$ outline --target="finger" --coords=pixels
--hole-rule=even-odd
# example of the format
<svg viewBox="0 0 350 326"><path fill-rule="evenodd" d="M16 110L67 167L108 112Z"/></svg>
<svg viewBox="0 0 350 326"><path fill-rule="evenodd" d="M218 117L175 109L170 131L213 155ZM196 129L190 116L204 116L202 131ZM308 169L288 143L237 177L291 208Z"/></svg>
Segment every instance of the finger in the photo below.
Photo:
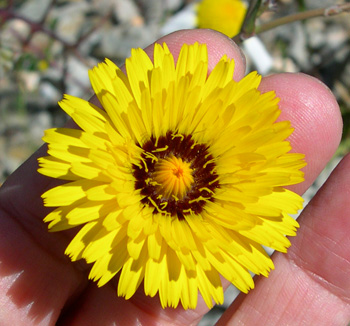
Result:
<svg viewBox="0 0 350 326"><path fill-rule="evenodd" d="M28 234L27 228L16 221L22 217L27 220L25 211L19 216L13 217L0 208L0 325L33 326L50 326L54 325L64 306L69 298L73 299L79 293L78 289L87 284L87 279L77 270L76 266L63 257L64 247L59 234L49 237L46 229L42 224L40 233L38 230L39 226L35 223L31 225L35 235ZM52 254L55 249L61 256ZM45 243L45 236L49 241Z"/></svg>
<svg viewBox="0 0 350 326"><path fill-rule="evenodd" d="M218 326L229 325L305 325L330 326L347 325L350 319L350 221L349 217L350 205L349 197L350 191L350 155L348 155L341 162L324 185L305 209L300 218L301 227L296 238L292 239L292 245L287 255L277 253L273 256L277 267L270 275L268 279L259 279L255 290L251 291L244 299L232 305L217 324Z"/></svg>

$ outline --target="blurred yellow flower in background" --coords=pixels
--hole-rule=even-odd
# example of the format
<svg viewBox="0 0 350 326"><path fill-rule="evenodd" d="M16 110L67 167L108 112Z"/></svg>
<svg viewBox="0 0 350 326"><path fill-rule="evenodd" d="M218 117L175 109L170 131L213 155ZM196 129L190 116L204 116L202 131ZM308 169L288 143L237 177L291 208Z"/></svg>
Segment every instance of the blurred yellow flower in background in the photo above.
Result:
<svg viewBox="0 0 350 326"><path fill-rule="evenodd" d="M246 13L246 5L240 0L203 0L198 4L197 13L197 23L199 28L207 28L211 29L216 30L226 35L231 38L239 33L241 27Z"/></svg>
<svg viewBox="0 0 350 326"><path fill-rule="evenodd" d="M44 70L48 69L49 65L49 62L46 60L40 60L38 63L38 69L41 71L46 71Z"/></svg>

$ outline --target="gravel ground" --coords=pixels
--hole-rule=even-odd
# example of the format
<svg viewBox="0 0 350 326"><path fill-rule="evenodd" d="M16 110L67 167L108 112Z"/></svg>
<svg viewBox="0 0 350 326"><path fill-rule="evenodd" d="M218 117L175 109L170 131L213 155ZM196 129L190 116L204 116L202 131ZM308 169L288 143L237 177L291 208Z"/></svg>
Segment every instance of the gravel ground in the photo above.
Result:
<svg viewBox="0 0 350 326"><path fill-rule="evenodd" d="M44 130L53 126L61 126L67 119L57 106L57 101L66 93L88 99L92 94L88 78L87 71L106 56L120 64L128 56L132 47L144 47L166 33L179 29L195 27L194 1L168 0L89 0L71 1L29 0L27 1L14 1L11 19L7 19L0 27L0 184L37 148L42 144L41 138ZM349 147L350 77L350 22L349 15L340 15L332 18L319 18L287 25L265 33L242 46L248 57L248 70L257 70L263 74L279 72L305 72L318 78L327 84L334 93L342 109L345 125L344 139L337 155L305 195L306 202L310 200ZM275 11L265 13L259 18L262 22L298 11L296 1L276 1ZM212 325L238 293L232 286L227 292L225 304L214 308L201 322L201 326ZM332 5L333 1L306 1L302 1L308 9ZM253 54L257 52L266 59L263 64ZM0 9L4 9L7 2L0 0Z"/></svg>

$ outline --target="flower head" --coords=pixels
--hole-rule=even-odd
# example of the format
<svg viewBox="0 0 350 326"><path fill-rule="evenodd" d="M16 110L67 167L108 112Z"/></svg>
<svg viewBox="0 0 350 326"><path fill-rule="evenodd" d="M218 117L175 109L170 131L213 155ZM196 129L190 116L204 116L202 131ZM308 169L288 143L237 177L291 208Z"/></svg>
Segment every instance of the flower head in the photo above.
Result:
<svg viewBox="0 0 350 326"><path fill-rule="evenodd" d="M61 108L70 115L81 129L62 128L47 130L43 139L48 143L48 156L39 159L39 173L68 181L43 193L44 205L57 208L44 218L52 232L82 226L67 248L66 253L73 261L83 259L93 264L89 277L103 286L119 272L118 295L130 298L143 281L144 293L149 296L159 295L162 306L176 306L181 302L184 308L195 308L197 301L198 289L209 307L223 301L223 291L219 275L223 276L244 293L255 286L250 272L267 276L274 265L261 245L285 252L290 243L286 237L295 235L298 224L289 214L295 214L302 206L302 198L284 187L303 181L303 174L300 170L305 164L302 154L289 153L292 148L286 138L293 132L289 121L276 122L280 112L274 92L261 94L257 89L261 78L254 71L237 83L233 79L234 61L224 56L208 76L207 45L197 44L183 45L176 65L167 45L154 44L154 64L142 49L133 50L131 58L126 60L126 75L108 59L89 72L92 86L104 110L84 100L66 95L60 103Z"/></svg>
<svg viewBox="0 0 350 326"><path fill-rule="evenodd" d="M216 30L226 35L231 38L238 34L242 25L246 12L246 6L242 0L203 0L198 4L197 11L197 22L199 28L207 28L211 29Z"/></svg>

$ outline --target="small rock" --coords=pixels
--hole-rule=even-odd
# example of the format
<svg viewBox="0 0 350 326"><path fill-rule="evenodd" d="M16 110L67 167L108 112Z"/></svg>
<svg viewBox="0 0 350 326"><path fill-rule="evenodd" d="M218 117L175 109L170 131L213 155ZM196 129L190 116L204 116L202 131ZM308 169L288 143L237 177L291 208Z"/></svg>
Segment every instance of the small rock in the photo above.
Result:
<svg viewBox="0 0 350 326"><path fill-rule="evenodd" d="M67 60L67 72L66 87L66 91L68 94L83 98L87 96L86 92L91 90L91 86L88 74L89 67L88 67L80 60L74 56L70 55Z"/></svg>
<svg viewBox="0 0 350 326"><path fill-rule="evenodd" d="M47 9L50 5L52 1L53 0L26 0L28 1L23 1L23 5L18 9L19 14L24 16L32 21L40 21L43 17Z"/></svg>
<svg viewBox="0 0 350 326"><path fill-rule="evenodd" d="M293 58L295 60L302 70L306 70L310 67L309 52L308 54L307 44L307 40L305 36L303 25L299 22L297 23L290 24L290 28L294 29L293 30L293 33L288 49L289 56Z"/></svg>
<svg viewBox="0 0 350 326"><path fill-rule="evenodd" d="M47 103L56 103L62 98L62 94L61 93L57 88L53 86L53 84L47 81L43 82L42 82L39 87L39 92L41 96L42 99Z"/></svg>
<svg viewBox="0 0 350 326"><path fill-rule="evenodd" d="M181 10L172 16L169 17L165 22L160 31L161 35L166 35L181 29L192 29L196 27L196 19L197 21L195 10L195 4L191 4L186 6Z"/></svg>
<svg viewBox="0 0 350 326"><path fill-rule="evenodd" d="M115 0L114 3L114 13L118 20L121 24L125 23L129 23L133 21L138 22L139 22L139 25L143 25L143 19L135 2L130 0Z"/></svg>
<svg viewBox="0 0 350 326"><path fill-rule="evenodd" d="M40 76L38 72L34 71L27 71L21 70L23 71L19 71L18 74L19 78L23 84L24 88L27 92L32 92L37 90L39 85L40 80Z"/></svg>
<svg viewBox="0 0 350 326"><path fill-rule="evenodd" d="M49 113L45 111L42 111L35 114L32 114L30 118L29 127L29 136L31 140L32 138L33 144L38 144L38 145L42 142L41 139L43 137L44 131L45 130L52 127L52 121L51 117Z"/></svg>
<svg viewBox="0 0 350 326"><path fill-rule="evenodd" d="M86 20L85 14L89 9L89 5L83 1L77 2L70 2L63 6L55 7L50 14L51 19L56 19L57 21L56 29L55 30L58 35L67 42L73 43L77 41L80 34L82 30L83 25Z"/></svg>

